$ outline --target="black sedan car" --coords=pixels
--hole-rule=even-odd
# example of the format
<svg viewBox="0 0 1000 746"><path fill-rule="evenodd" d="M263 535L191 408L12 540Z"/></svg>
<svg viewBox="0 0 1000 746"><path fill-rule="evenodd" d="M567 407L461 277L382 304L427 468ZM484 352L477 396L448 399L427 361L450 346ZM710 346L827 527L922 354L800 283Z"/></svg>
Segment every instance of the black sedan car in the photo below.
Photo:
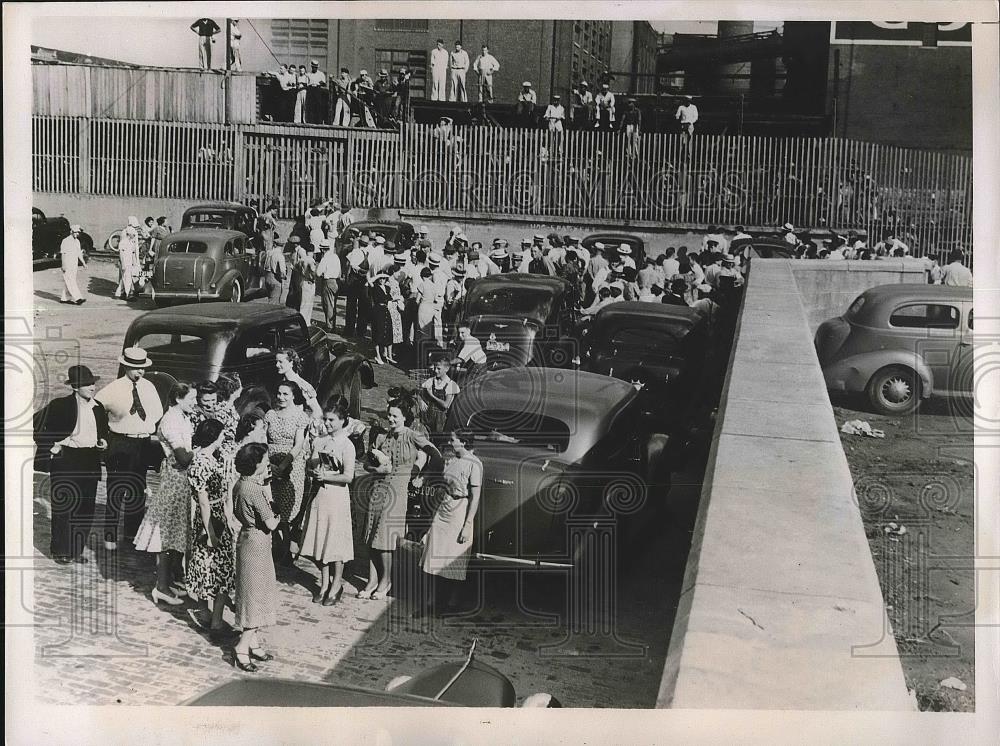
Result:
<svg viewBox="0 0 1000 746"><path fill-rule="evenodd" d="M507 273L479 278L471 281L460 316L460 322L469 324L473 336L479 340L487 356L487 369L492 370L529 365L560 367L568 367L578 354L576 334L578 316L573 305L570 282L558 277L519 273Z"/></svg>
<svg viewBox="0 0 1000 746"><path fill-rule="evenodd" d="M467 428L475 434L475 454L483 463L484 480L471 551L477 563L543 568L573 568L585 560L594 543L580 537L599 525L616 534L614 543L620 547L637 546L628 539L660 525L670 487L669 456L670 437L663 433L664 421L651 412L647 398L633 385L607 376L571 370L531 367L502 370L479 376L465 385L449 411L447 429Z"/></svg>
<svg viewBox="0 0 1000 746"><path fill-rule="evenodd" d="M62 240L70 235L70 223L68 219L62 216L48 218L42 210L32 207L32 259L46 259L58 257ZM93 238L85 232L80 232L79 241L86 257L93 249Z"/></svg>
<svg viewBox="0 0 1000 746"><path fill-rule="evenodd" d="M351 251L356 238L362 234L372 234L384 237L387 243L392 245L392 251L401 252L412 248L414 243L415 231L412 224L404 221L360 221L351 224L337 240L336 247L338 254L342 256Z"/></svg>
<svg viewBox="0 0 1000 746"><path fill-rule="evenodd" d="M693 386L702 373L707 350L708 338L704 317L689 307L643 302L619 302L604 307L595 316L586 335L586 349L582 363L582 370L613 376L629 382L656 380L679 392Z"/></svg>
<svg viewBox="0 0 1000 746"><path fill-rule="evenodd" d="M278 351L287 347L295 350L302 362L302 376L316 386L321 403L333 394L343 394L349 398L353 416L360 416L361 387L370 388L375 384L371 365L363 355L330 347L325 332L315 325L307 327L301 315L289 308L266 304L251 303L238 305L224 304L188 305L151 311L134 319L126 333L122 347L140 346L145 349L153 363L148 376L157 386L163 398L175 380L191 382L214 380L222 373L236 372L247 390L258 388L272 392L279 379L275 359Z"/></svg>

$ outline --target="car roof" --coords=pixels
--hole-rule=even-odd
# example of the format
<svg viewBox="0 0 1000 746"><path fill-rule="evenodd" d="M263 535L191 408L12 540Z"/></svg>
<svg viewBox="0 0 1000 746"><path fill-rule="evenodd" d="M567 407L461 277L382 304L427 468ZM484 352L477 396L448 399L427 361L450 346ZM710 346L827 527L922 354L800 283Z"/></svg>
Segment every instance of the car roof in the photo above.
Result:
<svg viewBox="0 0 1000 746"><path fill-rule="evenodd" d="M350 707L371 706L403 706L407 707L434 706L457 706L450 702L414 695L388 692L334 684L274 678L245 678L224 682L201 693L183 703L188 706Z"/></svg>
<svg viewBox="0 0 1000 746"><path fill-rule="evenodd" d="M603 319L633 318L654 319L667 319L675 321L688 321L692 326L697 322L699 315L694 309L683 306L637 301L623 301L610 304L600 309L595 317L595 321Z"/></svg>
<svg viewBox="0 0 1000 746"><path fill-rule="evenodd" d="M555 276L523 273L490 274L484 277L476 278L474 287L478 290L499 287L529 287L533 289L549 288L553 293L560 293L565 292L569 283L563 278Z"/></svg>
<svg viewBox="0 0 1000 746"><path fill-rule="evenodd" d="M255 209L242 203L228 201L211 201L197 204L190 207L185 210L185 214L194 211L211 209L212 210L241 210L252 211Z"/></svg>
<svg viewBox="0 0 1000 746"><path fill-rule="evenodd" d="M245 234L239 231L219 228L184 228L166 237L162 242L166 243L181 239L185 240L222 241L226 241L236 238L246 238Z"/></svg>
<svg viewBox="0 0 1000 746"><path fill-rule="evenodd" d="M397 228L406 227L413 228L411 223L404 221L357 221L350 224L349 228L361 229L388 228Z"/></svg>
<svg viewBox="0 0 1000 746"><path fill-rule="evenodd" d="M866 300L890 303L913 300L969 301L973 300L973 288L967 287L910 283L900 283L877 286L865 291Z"/></svg>
<svg viewBox="0 0 1000 746"><path fill-rule="evenodd" d="M600 241L617 241L621 243L625 242L634 243L645 246L645 240L633 234L617 232L603 232L597 233L589 234L582 239L581 243L588 243Z"/></svg>
<svg viewBox="0 0 1000 746"><path fill-rule="evenodd" d="M242 304L220 303L194 303L171 307L151 310L134 319L129 329L129 336L133 336L135 332L151 329L161 329L175 327L178 331L194 328L204 331L225 331L249 328L290 319L301 316L295 311L286 307L263 303L246 303Z"/></svg>
<svg viewBox="0 0 1000 746"><path fill-rule="evenodd" d="M572 432L596 439L622 409L638 395L631 383L599 374L573 370L538 367L517 367L490 372L466 383L456 402L462 415L471 416L474 412L465 412L461 401L473 402L476 411L495 409L536 414L557 419L569 425Z"/></svg>

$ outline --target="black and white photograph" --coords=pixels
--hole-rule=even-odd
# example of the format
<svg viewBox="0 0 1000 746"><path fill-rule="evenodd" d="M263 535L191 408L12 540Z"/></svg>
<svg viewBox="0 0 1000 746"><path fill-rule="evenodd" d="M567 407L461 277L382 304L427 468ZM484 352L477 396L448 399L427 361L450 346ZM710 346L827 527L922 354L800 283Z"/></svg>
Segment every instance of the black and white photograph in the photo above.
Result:
<svg viewBox="0 0 1000 746"><path fill-rule="evenodd" d="M6 675L9 743L440 743L874 740L990 742L998 731L1000 348L998 4L969 2L763 3L4 3ZM445 719L415 708L460 707Z"/></svg>

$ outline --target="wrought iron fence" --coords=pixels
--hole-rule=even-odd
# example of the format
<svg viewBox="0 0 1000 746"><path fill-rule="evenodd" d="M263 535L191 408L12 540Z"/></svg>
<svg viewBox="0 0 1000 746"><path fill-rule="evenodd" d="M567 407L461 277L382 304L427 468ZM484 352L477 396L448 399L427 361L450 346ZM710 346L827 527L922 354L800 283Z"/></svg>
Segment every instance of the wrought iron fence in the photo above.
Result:
<svg viewBox="0 0 1000 746"><path fill-rule="evenodd" d="M228 125L35 116L33 122L34 189L44 191L199 200L275 201L286 218L302 213L315 199L331 197L359 206L435 212L464 211L490 216L525 215L556 221L580 220L678 225L702 224L766 226L792 222L796 227L864 230L875 236L892 229L913 247L941 250L971 243L971 157L915 150L842 139L696 135L689 141L683 135L580 131L552 132L538 130L408 125L399 132L288 125Z"/></svg>

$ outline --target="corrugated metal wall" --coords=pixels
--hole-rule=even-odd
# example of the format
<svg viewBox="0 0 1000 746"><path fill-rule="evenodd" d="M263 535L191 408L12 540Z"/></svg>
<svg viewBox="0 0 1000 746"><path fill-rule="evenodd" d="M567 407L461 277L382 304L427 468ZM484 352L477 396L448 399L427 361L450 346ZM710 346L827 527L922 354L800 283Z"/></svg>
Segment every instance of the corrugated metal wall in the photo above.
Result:
<svg viewBox="0 0 1000 746"><path fill-rule="evenodd" d="M225 97L222 73L193 70L136 69L63 64L33 64L33 114L41 115L183 122L225 123ZM233 73L230 84L230 122L235 123L252 123L256 121L256 76L251 73Z"/></svg>

